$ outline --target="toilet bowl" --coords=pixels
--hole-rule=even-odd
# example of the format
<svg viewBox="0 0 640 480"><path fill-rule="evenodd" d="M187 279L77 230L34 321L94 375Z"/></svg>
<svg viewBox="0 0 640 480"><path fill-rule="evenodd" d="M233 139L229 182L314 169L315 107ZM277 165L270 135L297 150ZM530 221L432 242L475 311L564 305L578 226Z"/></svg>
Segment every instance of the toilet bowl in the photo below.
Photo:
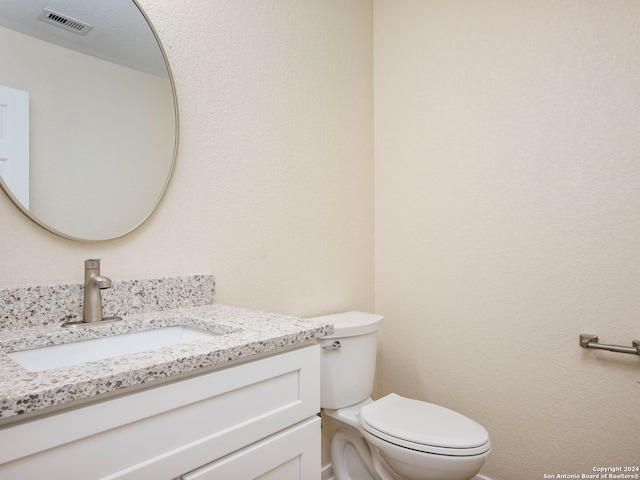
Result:
<svg viewBox="0 0 640 480"><path fill-rule="evenodd" d="M322 321L334 324L334 334L319 340L322 349L321 372L321 406L325 415L334 419L338 427L332 439L331 456L335 480L470 480L479 472L490 452L491 446L488 433L481 425L459 413L438 405L408 398L393 393L375 401L370 398L373 388L377 342L377 331L382 322L382 316L358 312L348 312L320 317Z"/></svg>

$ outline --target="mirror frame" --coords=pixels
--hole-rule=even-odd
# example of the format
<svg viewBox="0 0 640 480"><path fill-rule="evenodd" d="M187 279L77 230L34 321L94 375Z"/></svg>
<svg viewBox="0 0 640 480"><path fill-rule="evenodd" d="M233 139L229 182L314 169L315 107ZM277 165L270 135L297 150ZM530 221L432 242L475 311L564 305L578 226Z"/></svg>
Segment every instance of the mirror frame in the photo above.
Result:
<svg viewBox="0 0 640 480"><path fill-rule="evenodd" d="M151 208L136 225L124 232L107 238L93 239L88 239L69 235L54 228L30 213L13 194L5 183L0 177L0 187L13 203L29 220L55 235L74 241L92 243L102 242L117 239L125 236L137 229L153 214L162 200L170 182L174 170L177 157L179 138L179 112L176 88L173 75L166 52L156 30L147 14L137 0L129 0L135 5L150 29L154 36L163 58L167 70L172 92L174 108L175 131L174 134L174 146L171 163L166 179L158 195L157 199Z"/></svg>

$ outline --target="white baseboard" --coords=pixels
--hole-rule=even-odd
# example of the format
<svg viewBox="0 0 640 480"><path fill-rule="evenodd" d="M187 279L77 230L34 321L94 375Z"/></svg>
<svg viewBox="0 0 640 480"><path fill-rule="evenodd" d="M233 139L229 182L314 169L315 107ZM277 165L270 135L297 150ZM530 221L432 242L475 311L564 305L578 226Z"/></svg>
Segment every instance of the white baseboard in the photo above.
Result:
<svg viewBox="0 0 640 480"><path fill-rule="evenodd" d="M326 464L328 465L323 466L321 470L321 479L324 480L335 480L335 477L333 476L332 465L330 464Z"/></svg>
<svg viewBox="0 0 640 480"><path fill-rule="evenodd" d="M321 480L335 480L335 477L333 476L332 465L330 464L326 464L328 465L323 466L321 470ZM477 475L471 480L492 480L492 479L483 475Z"/></svg>

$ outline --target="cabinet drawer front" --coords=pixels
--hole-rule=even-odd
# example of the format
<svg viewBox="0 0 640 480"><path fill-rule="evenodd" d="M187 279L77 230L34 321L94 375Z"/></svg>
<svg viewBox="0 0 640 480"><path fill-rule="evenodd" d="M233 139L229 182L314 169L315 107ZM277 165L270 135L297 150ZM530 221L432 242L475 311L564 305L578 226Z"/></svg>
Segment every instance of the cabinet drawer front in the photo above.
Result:
<svg viewBox="0 0 640 480"><path fill-rule="evenodd" d="M0 430L0 442L3 446L0 478L95 479L150 479L174 478L310 417L319 411L319 354L317 346L310 346L127 395Z"/></svg>
<svg viewBox="0 0 640 480"><path fill-rule="evenodd" d="M215 462L183 476L181 480L257 479L262 480L311 480L320 478L320 419L315 417L261 441Z"/></svg>

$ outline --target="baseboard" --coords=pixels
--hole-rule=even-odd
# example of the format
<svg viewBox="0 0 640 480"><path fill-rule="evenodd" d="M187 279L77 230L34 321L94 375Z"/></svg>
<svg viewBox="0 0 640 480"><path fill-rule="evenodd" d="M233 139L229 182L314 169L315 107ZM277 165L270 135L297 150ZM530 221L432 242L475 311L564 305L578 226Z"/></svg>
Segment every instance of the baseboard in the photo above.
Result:
<svg viewBox="0 0 640 480"><path fill-rule="evenodd" d="M335 477L333 476L332 465L330 464L326 464L328 465L323 466L321 470L321 479L324 480L335 480Z"/></svg>
<svg viewBox="0 0 640 480"><path fill-rule="evenodd" d="M335 477L333 476L332 465L330 464L326 464L328 465L323 466L321 470L321 480L335 480ZM470 480L492 480L492 479L483 475L477 475Z"/></svg>

